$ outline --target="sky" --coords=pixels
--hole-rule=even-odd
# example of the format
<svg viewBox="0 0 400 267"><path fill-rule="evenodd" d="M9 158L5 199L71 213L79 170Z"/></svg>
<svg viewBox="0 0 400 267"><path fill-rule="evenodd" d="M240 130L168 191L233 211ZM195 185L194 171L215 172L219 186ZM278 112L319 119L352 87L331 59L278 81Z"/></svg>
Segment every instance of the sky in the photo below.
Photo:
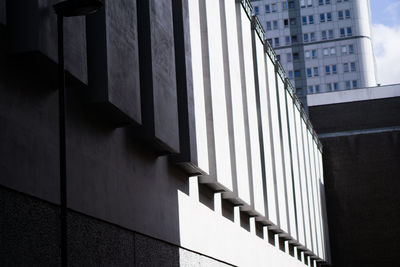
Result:
<svg viewBox="0 0 400 267"><path fill-rule="evenodd" d="M377 70L377 82L383 85L386 84L400 83L400 0L370 0L371 5L372 27L372 34Z"/></svg>

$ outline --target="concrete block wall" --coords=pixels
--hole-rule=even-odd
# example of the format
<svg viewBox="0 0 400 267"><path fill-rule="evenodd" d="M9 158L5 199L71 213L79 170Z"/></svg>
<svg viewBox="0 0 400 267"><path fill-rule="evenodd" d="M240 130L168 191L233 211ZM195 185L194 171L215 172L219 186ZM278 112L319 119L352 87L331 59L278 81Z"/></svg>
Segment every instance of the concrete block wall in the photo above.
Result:
<svg viewBox="0 0 400 267"><path fill-rule="evenodd" d="M179 247L120 227L77 212L69 211L68 216L68 253L70 266L222 266L231 266L231 265ZM1 230L0 235L2 242L0 253L0 265L5 266L60 266L61 262L59 247L60 242L59 235L59 206L50 203L0 186L0 206Z"/></svg>

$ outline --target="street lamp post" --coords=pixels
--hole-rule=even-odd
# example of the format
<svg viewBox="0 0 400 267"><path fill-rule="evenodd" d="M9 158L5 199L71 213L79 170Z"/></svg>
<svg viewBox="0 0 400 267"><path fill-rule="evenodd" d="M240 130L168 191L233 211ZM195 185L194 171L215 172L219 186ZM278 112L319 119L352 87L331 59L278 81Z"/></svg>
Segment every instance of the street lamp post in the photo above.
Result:
<svg viewBox="0 0 400 267"><path fill-rule="evenodd" d="M57 16L58 44L58 78L59 100L59 141L60 187L60 218L61 226L60 224L61 236L61 265L65 267L68 265L67 256L67 186L66 163L66 133L65 128L66 128L65 87L64 57L63 30L63 17L84 16L95 13L101 9L104 4L98 0L67 0L56 4L53 7Z"/></svg>

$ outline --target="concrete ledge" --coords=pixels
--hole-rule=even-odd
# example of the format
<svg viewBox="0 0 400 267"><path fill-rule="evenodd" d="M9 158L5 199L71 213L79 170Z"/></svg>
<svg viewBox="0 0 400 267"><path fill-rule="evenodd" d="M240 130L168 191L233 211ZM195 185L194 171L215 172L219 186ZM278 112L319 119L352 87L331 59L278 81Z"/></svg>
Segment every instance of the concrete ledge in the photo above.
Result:
<svg viewBox="0 0 400 267"><path fill-rule="evenodd" d="M357 89L353 90L339 91L308 95L307 98L308 106L316 106L334 104L352 102L363 101L377 99L396 97L400 97L400 84L392 84L394 85L389 85L373 87Z"/></svg>

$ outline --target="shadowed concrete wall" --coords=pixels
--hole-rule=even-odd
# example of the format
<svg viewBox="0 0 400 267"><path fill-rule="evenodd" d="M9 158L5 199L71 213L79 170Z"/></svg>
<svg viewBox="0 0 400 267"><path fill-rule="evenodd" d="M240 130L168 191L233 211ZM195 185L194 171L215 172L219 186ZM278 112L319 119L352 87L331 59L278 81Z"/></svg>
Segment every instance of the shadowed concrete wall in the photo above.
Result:
<svg viewBox="0 0 400 267"><path fill-rule="evenodd" d="M350 98L342 98L332 95L330 99L338 102L334 104L327 103L309 107L310 116L321 139L324 149L324 172L326 192L326 197L332 256L332 263L334 267L361 266L375 267L396 265L400 251L398 244L400 240L400 197L399 193L400 183L399 179L400 167L400 140L399 121L400 103L397 94L379 99L372 99L370 94L365 94L364 99L346 100L358 96L361 90L376 90L373 88L356 90L348 93ZM377 90L388 90L382 87Z"/></svg>
<svg viewBox="0 0 400 267"><path fill-rule="evenodd" d="M333 266L389 266L397 262L399 251L398 243L400 239L400 197L399 193L400 183L399 179L400 167L400 131L394 132L338 137L322 139L324 147L325 184Z"/></svg>

